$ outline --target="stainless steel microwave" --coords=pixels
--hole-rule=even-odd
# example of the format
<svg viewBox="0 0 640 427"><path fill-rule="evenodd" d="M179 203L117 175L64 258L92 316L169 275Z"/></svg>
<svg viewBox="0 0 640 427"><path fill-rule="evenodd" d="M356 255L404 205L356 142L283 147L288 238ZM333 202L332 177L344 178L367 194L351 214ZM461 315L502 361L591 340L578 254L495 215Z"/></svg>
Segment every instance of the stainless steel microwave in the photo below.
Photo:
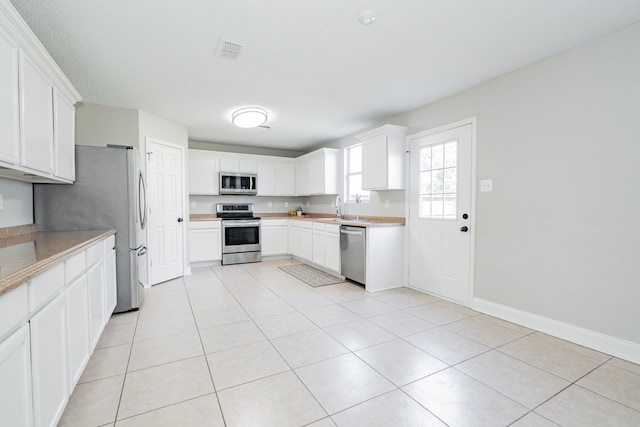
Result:
<svg viewBox="0 0 640 427"><path fill-rule="evenodd" d="M220 172L219 177L220 175L219 194L222 195L257 195L257 174L243 173Z"/></svg>

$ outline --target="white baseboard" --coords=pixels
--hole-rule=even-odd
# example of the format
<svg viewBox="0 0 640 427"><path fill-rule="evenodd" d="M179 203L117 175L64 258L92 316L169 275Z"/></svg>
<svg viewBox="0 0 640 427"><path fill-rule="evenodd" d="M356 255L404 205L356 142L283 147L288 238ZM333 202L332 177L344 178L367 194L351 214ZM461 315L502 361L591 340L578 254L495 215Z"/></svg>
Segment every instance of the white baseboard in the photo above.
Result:
<svg viewBox="0 0 640 427"><path fill-rule="evenodd" d="M530 328L611 355L640 365L640 344L607 335L594 331L556 320L478 298L474 298L471 308L477 311Z"/></svg>

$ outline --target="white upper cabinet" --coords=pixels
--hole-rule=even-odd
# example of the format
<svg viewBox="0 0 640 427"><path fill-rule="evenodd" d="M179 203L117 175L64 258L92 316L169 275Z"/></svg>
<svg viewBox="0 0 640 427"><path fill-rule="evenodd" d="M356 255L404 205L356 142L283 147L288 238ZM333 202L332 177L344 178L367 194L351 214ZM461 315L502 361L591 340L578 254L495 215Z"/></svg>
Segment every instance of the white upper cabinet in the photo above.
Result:
<svg viewBox="0 0 640 427"><path fill-rule="evenodd" d="M65 99L57 89L54 89L54 148L55 170L55 176L70 181L75 181L75 107Z"/></svg>
<svg viewBox="0 0 640 427"><path fill-rule="evenodd" d="M20 95L22 116L21 124L22 166L49 174L53 173L54 169L53 158L53 85L30 58L25 55L21 55L21 91Z"/></svg>
<svg viewBox="0 0 640 427"><path fill-rule="evenodd" d="M297 158L297 194L301 196L316 195L330 195L339 193L338 179L340 150L327 148L322 148Z"/></svg>
<svg viewBox="0 0 640 427"><path fill-rule="evenodd" d="M406 127L393 125L386 125L357 136L362 143L362 189L367 190L397 190L405 188L404 180L405 168L405 149Z"/></svg>
<svg viewBox="0 0 640 427"><path fill-rule="evenodd" d="M253 156L248 155L244 156L240 155L226 154L223 153L220 158L220 172L257 173L258 168L257 163L257 159Z"/></svg>
<svg viewBox="0 0 640 427"><path fill-rule="evenodd" d="M219 166L220 158L217 153L204 150L189 150L188 158L189 194L202 195L219 195Z"/></svg>
<svg viewBox="0 0 640 427"><path fill-rule="evenodd" d="M75 124L75 103L80 101L81 97L13 7L9 1L0 1L0 176L31 182L72 182L75 178L74 134Z"/></svg>
<svg viewBox="0 0 640 427"><path fill-rule="evenodd" d="M4 31L0 27L0 160L12 164L18 164L20 160L19 119L18 65L18 49Z"/></svg>
<svg viewBox="0 0 640 427"><path fill-rule="evenodd" d="M280 158L274 157L261 156L257 162L258 186L258 196L294 196L296 193L296 166L295 159Z"/></svg>

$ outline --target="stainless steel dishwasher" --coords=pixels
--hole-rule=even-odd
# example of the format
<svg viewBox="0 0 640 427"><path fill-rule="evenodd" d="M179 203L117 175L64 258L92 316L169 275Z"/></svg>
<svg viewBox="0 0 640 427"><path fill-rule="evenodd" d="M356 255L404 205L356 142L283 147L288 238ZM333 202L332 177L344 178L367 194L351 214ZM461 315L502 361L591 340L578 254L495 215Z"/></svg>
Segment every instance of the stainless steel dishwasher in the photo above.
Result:
<svg viewBox="0 0 640 427"><path fill-rule="evenodd" d="M340 229L341 272L341 274L347 278L362 284L366 284L366 248L365 244L366 240L366 227L347 226L343 225Z"/></svg>

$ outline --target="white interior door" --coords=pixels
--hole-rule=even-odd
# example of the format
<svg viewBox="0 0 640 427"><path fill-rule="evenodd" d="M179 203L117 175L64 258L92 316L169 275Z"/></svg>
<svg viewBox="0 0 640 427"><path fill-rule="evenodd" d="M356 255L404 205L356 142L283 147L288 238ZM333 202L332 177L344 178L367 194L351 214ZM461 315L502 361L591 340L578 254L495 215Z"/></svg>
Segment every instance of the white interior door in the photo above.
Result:
<svg viewBox="0 0 640 427"><path fill-rule="evenodd" d="M432 134L420 134L410 137L410 153L409 269L409 286L467 305L470 301L470 279L472 228L471 196L472 192L472 124L467 124Z"/></svg>
<svg viewBox="0 0 640 427"><path fill-rule="evenodd" d="M184 242L183 164L184 150L180 147L166 144L155 141L147 140L148 184L149 215L148 220L148 252L150 259L148 277L150 285L154 285L183 275L184 266L183 262Z"/></svg>

